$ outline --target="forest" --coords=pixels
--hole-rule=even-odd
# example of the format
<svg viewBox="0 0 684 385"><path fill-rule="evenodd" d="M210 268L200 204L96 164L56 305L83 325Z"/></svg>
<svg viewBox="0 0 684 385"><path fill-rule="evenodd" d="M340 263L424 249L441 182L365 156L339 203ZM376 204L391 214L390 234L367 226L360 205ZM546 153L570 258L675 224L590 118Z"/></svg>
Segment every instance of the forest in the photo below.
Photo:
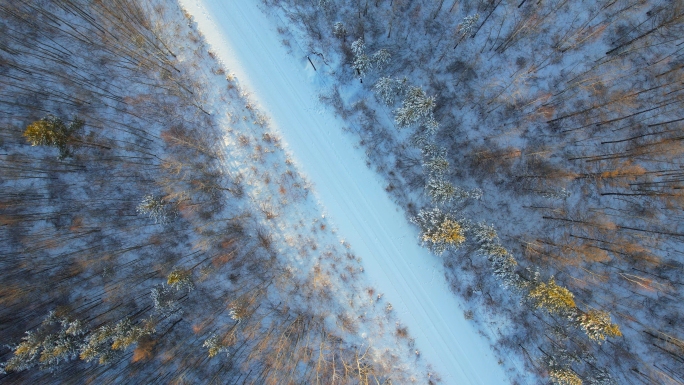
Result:
<svg viewBox="0 0 684 385"><path fill-rule="evenodd" d="M387 191L421 232L419 240L442 260L452 291L470 306L464 315L490 336L503 365L507 365L513 382L568 384L684 384L684 335L682 331L682 282L684 229L682 219L682 131L684 104L684 7L681 2L642 0L570 1L441 0L437 1L377 0L331 1L265 0L266 6L274 11L285 44L296 42L322 76L336 79L320 97L347 121L347 129L365 151L368 165L384 177ZM509 363L517 359L524 362L524 369Z"/></svg>
<svg viewBox="0 0 684 385"><path fill-rule="evenodd" d="M176 2L123 0L39 0L22 2L0 0L0 158L0 263L4 272L0 289L0 383L55 384L113 383L170 384L409 383L426 374L411 365L414 354L410 333L395 319L390 306L373 287L361 287L359 261L330 229L310 193L310 185L293 165L280 140L248 94L217 61L190 17ZM367 335L387 337L368 340Z"/></svg>
<svg viewBox="0 0 684 385"><path fill-rule="evenodd" d="M0 264L4 272L0 288L0 383L78 384L87 383L375 384L440 383L439 376L421 363L414 341L378 288L365 285L362 261L324 217L305 176L300 174L269 119L206 43L191 15L173 0L0 0ZM487 337L512 384L684 384L683 252L684 3L664 0L263 0L259 3L281 35L283 45L312 69L324 87L319 99L345 121L345 129L366 155L366 164L382 178L386 190L420 234L417 239L439 262L453 294L464 302L463 316Z"/></svg>

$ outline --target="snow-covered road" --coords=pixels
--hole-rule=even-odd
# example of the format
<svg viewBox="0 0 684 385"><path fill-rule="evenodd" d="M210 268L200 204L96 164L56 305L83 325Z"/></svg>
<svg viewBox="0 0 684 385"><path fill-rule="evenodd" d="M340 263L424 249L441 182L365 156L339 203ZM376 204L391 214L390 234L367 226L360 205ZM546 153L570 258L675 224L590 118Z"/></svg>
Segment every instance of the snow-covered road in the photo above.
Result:
<svg viewBox="0 0 684 385"><path fill-rule="evenodd" d="M256 0L179 0L182 6L193 15L212 50L259 104L260 110L268 114L273 127L280 132L298 167L314 185L314 191L332 224L338 229L339 235L350 243L354 253L361 257L368 281L391 303L400 320L406 325L424 359L431 364L446 384L506 384L505 376L488 344L465 319L456 297L449 291L439 260L417 244L417 230L408 223L399 209L390 199L377 175L366 167L363 152L354 148L352 140L342 129L344 123L318 101L318 90L313 81L313 70L305 58L288 55L275 28L257 7Z"/></svg>

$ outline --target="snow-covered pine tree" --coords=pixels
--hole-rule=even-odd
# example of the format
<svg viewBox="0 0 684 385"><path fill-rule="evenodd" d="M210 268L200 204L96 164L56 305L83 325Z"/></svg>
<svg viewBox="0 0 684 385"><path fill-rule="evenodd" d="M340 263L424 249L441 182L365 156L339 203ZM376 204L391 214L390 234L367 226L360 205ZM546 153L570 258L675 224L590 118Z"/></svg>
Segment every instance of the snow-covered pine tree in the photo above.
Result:
<svg viewBox="0 0 684 385"><path fill-rule="evenodd" d="M144 336L150 335L156 331L153 329L151 322L144 322L142 326L134 325L129 318L124 318L117 323L113 328L113 332L111 338L112 343L111 345L112 349L119 350L124 350L129 346L139 341Z"/></svg>
<svg viewBox="0 0 684 385"><path fill-rule="evenodd" d="M622 335L618 325L612 323L610 315L608 312L597 310L590 310L586 312L578 312L573 319L591 340L598 342L600 344L608 337L617 337Z"/></svg>
<svg viewBox="0 0 684 385"><path fill-rule="evenodd" d="M13 356L6 362L2 366L4 372L9 371L20 371L28 369L36 365L36 360L41 348L43 339L42 339L40 334L32 331L27 331L19 344L13 347Z"/></svg>
<svg viewBox="0 0 684 385"><path fill-rule="evenodd" d="M76 118L68 125L60 119L54 116L50 115L32 123L27 127L23 135L30 142L32 146L51 146L59 149L59 159L63 159L70 156L71 152L68 145L75 139L76 132L82 128L84 123L81 119Z"/></svg>
<svg viewBox="0 0 684 385"><path fill-rule="evenodd" d="M110 362L120 354L116 351L123 351L128 347L136 343L144 336L150 335L155 332L154 328L149 320L144 322L141 326L133 324L129 318L124 318L113 325L109 324L102 325L91 333L80 347L80 358L88 362L97 359L100 364L106 364Z"/></svg>
<svg viewBox="0 0 684 385"><path fill-rule="evenodd" d="M471 16L466 16L460 24L458 28L458 32L461 36L465 36L471 32L478 21L480 17L479 13Z"/></svg>
<svg viewBox="0 0 684 385"><path fill-rule="evenodd" d="M445 148L438 146L432 142L430 142L425 144L421 147L421 151L423 158L427 160L427 159L442 158L446 159L447 152Z"/></svg>
<svg viewBox="0 0 684 385"><path fill-rule="evenodd" d="M433 175L428 180L426 186L426 190L431 199L435 203L447 203L457 198L460 189L456 187L451 183L447 181L442 177Z"/></svg>
<svg viewBox="0 0 684 385"><path fill-rule="evenodd" d="M412 217L411 221L420 227L421 233L420 239L431 251L440 256L446 249L459 247L465 240L465 230L462 224L456 220L449 214L442 211L438 208L434 208L431 210L421 210L416 217Z"/></svg>
<svg viewBox="0 0 684 385"><path fill-rule="evenodd" d="M175 269L167 276L167 284L178 291L187 288L188 292L194 289L194 284L191 275L191 271L179 269Z"/></svg>
<svg viewBox="0 0 684 385"><path fill-rule="evenodd" d="M543 198L552 199L565 199L571 196L571 193L564 188L562 188L558 190L546 191L541 194Z"/></svg>
<svg viewBox="0 0 684 385"><path fill-rule="evenodd" d="M590 376L587 381L588 385L617 385L617 382L615 380L605 368L601 368L595 367L591 372Z"/></svg>
<svg viewBox="0 0 684 385"><path fill-rule="evenodd" d="M111 348L111 343L110 341L114 333L114 327L106 323L90 333L90 334L80 348L80 358L88 362L97 359L100 364L105 364L111 362L115 355Z"/></svg>
<svg viewBox="0 0 684 385"><path fill-rule="evenodd" d="M441 155L437 155L437 156L426 158L423 163L423 166L428 170L428 175L433 176L443 176L448 171L449 167L449 162L446 157Z"/></svg>
<svg viewBox="0 0 684 385"><path fill-rule="evenodd" d="M548 283L540 282L530 291L529 296L534 302L537 308L542 308L551 313L562 315L570 315L577 308L574 299L574 295L566 288L556 284L554 277L551 277Z"/></svg>
<svg viewBox="0 0 684 385"><path fill-rule="evenodd" d="M351 49L354 55L353 67L356 69L358 77L362 78L372 70L375 69L382 69L389 63L391 56L390 52L386 49L381 49L375 52L371 57L366 54L366 47L363 38L359 38L351 44Z"/></svg>
<svg viewBox="0 0 684 385"><path fill-rule="evenodd" d="M242 322L248 315L248 309L247 304L242 301L237 301L230 305L229 315L232 319L238 323Z"/></svg>
<svg viewBox="0 0 684 385"><path fill-rule="evenodd" d="M408 80L405 77L401 79L388 77L381 77L376 83L373 88L377 96L382 102L388 106L394 105L397 96L403 95L406 89Z"/></svg>
<svg viewBox="0 0 684 385"><path fill-rule="evenodd" d="M43 348L39 360L42 368L54 371L60 363L68 361L77 357L78 349L82 335L86 334L79 320L74 321L63 318L59 318L54 321L60 324L60 328L57 333L49 335L43 343Z"/></svg>
<svg viewBox="0 0 684 385"><path fill-rule="evenodd" d="M431 117L435 106L435 96L427 96L421 87L410 87L407 91L401 107L395 110L395 123L400 127L406 127L425 121Z"/></svg>
<svg viewBox="0 0 684 385"><path fill-rule="evenodd" d="M377 69L382 70L390 62L391 56L389 50L383 48L375 52L371 57L372 66Z"/></svg>
<svg viewBox="0 0 684 385"><path fill-rule="evenodd" d="M549 371L549 375L551 382L555 385L582 385L582 380L575 372L568 368L554 368Z"/></svg>
<svg viewBox="0 0 684 385"><path fill-rule="evenodd" d="M474 236L476 240L482 247L486 246L490 244L498 244L498 235L493 225L488 225L484 222L480 222L472 227L472 231Z"/></svg>
<svg viewBox="0 0 684 385"><path fill-rule="evenodd" d="M434 136L437 132L439 128L439 124L436 120L432 114L430 114L425 120L423 124L426 130L426 134L430 136Z"/></svg>
<svg viewBox="0 0 684 385"><path fill-rule="evenodd" d="M79 344L82 336L85 332L80 322L57 316L52 310L35 331L27 331L20 344L14 347L13 356L2 365L3 371L22 371L39 364L42 369L55 370L60 363L76 358Z"/></svg>
<svg viewBox="0 0 684 385"><path fill-rule="evenodd" d="M229 356L229 351L227 347L223 345L219 336L215 333L213 333L204 341L203 346L208 349L208 357L214 357L220 353L224 352Z"/></svg>
<svg viewBox="0 0 684 385"><path fill-rule="evenodd" d="M382 102L388 106L394 105L396 95L394 89L394 79L390 77L381 77L376 83L373 88L377 96Z"/></svg>
<svg viewBox="0 0 684 385"><path fill-rule="evenodd" d="M358 76L362 79L372 68L372 62L370 57L365 53L366 49L365 43L363 38L359 38L351 44L351 49L354 55L354 59L353 66L356 71Z"/></svg>
<svg viewBox="0 0 684 385"><path fill-rule="evenodd" d="M333 36L343 39L345 38L347 34L347 30L342 22L335 22L332 29Z"/></svg>
<svg viewBox="0 0 684 385"><path fill-rule="evenodd" d="M140 215L146 216L154 220L155 223L162 224L168 223L170 221L170 217L166 202L162 198L158 198L152 195L146 195L141 202L136 209L137 213Z"/></svg>
<svg viewBox="0 0 684 385"><path fill-rule="evenodd" d="M182 310L175 298L174 293L169 286L160 283L151 289L151 296L154 305L154 309L162 316L170 316L174 314L182 315Z"/></svg>

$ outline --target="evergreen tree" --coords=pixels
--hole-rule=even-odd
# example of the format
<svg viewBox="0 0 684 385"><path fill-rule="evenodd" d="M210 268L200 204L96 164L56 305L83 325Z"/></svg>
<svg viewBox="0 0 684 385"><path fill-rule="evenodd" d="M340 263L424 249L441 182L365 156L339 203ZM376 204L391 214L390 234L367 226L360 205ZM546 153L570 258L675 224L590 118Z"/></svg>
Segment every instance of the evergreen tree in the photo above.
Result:
<svg viewBox="0 0 684 385"><path fill-rule="evenodd" d="M429 159L442 158L446 159L447 152L445 148L438 146L433 143L429 142L424 144L421 148L421 152L424 159Z"/></svg>
<svg viewBox="0 0 684 385"><path fill-rule="evenodd" d="M182 310L175 297L173 292L169 286L162 284L160 284L151 289L151 296L154 305L154 309L162 316L170 316L174 314L182 314Z"/></svg>
<svg viewBox="0 0 684 385"><path fill-rule="evenodd" d="M591 372L591 374L587 382L590 385L617 385L617 382L615 380L605 368L594 368Z"/></svg>
<svg viewBox="0 0 684 385"><path fill-rule="evenodd" d="M115 356L115 355L111 348L111 343L110 341L114 333L114 327L110 325L106 324L93 331L86 339L84 344L80 348L80 359L84 360L87 362L97 359L100 364L105 364L110 362Z"/></svg>
<svg viewBox="0 0 684 385"><path fill-rule="evenodd" d="M434 120L432 116L433 110L435 106L435 96L427 96L421 87L410 87L407 92L405 98L402 103L402 107L395 110L395 122L400 127L407 127L427 120L431 118Z"/></svg>
<svg viewBox="0 0 684 385"><path fill-rule="evenodd" d="M444 179L440 177L433 176L428 179L426 186L426 190L428 194L431 198L434 203L447 203L453 200L456 196L457 192L457 188L452 184Z"/></svg>
<svg viewBox="0 0 684 385"><path fill-rule="evenodd" d="M371 57L366 54L366 47L363 38L359 38L351 44L351 49L354 55L354 59L353 66L356 70L359 77L362 78L373 69L382 69L388 64L391 58L390 52L386 49L381 49L375 52Z"/></svg>
<svg viewBox="0 0 684 385"><path fill-rule="evenodd" d="M50 146L59 148L59 159L63 159L71 155L69 144L73 142L75 138L75 133L83 127L84 123L81 119L76 118L68 125L58 118L51 115L34 122L28 125L23 135L30 142L32 146Z"/></svg>
<svg viewBox="0 0 684 385"><path fill-rule="evenodd" d="M88 362L97 359L100 364L106 364L110 362L118 356L117 351L122 351L133 344L137 343L143 336L150 335L155 332L154 328L149 320L144 322L142 326L134 325L129 318L124 318L114 325L106 324L93 331L86 339L80 348L80 358Z"/></svg>
<svg viewBox="0 0 684 385"><path fill-rule="evenodd" d="M165 224L169 222L171 217L170 212L167 208L167 204L162 198L158 198L152 195L146 195L141 202L137 207L136 210L139 215L143 215L153 219L155 223L161 224Z"/></svg>
<svg viewBox="0 0 684 385"><path fill-rule="evenodd" d="M85 333L80 322L71 320L65 317L59 317L52 310L35 331L26 331L26 336L22 338L22 342L14 348L13 356L3 365L5 371L22 371L39 364L42 369L55 370L60 363L75 358L81 337Z"/></svg>
<svg viewBox="0 0 684 385"><path fill-rule="evenodd" d="M353 66L356 70L359 77L363 78L372 68L372 63L370 58L365 52L366 48L365 43L362 38L360 38L351 44L351 49L354 54L354 59Z"/></svg>
<svg viewBox="0 0 684 385"><path fill-rule="evenodd" d="M521 289L524 287L524 283L521 278L516 272L517 262L510 252L498 243L491 243L491 242L482 245L479 251L486 256L492 267L494 276L499 279L503 287L511 287Z"/></svg>
<svg viewBox="0 0 684 385"><path fill-rule="evenodd" d="M436 254L440 255L448 248L456 248L465 241L464 230L463 226L450 215L437 208L430 210L421 210L417 216L410 220L419 226L421 230L420 240L432 251Z"/></svg>
<svg viewBox="0 0 684 385"><path fill-rule="evenodd" d="M246 304L242 301L237 301L230 305L229 316L238 323L239 323L248 316L248 309Z"/></svg>
<svg viewBox="0 0 684 385"><path fill-rule="evenodd" d="M440 175L431 175L426 185L426 191L434 203L447 203L453 200L457 201L461 201L468 198L480 199L482 192L478 188L471 191L467 191L461 188L456 186L444 179L444 177Z"/></svg>
<svg viewBox="0 0 684 385"><path fill-rule="evenodd" d="M439 128L439 124L436 120L432 114L430 114L425 120L422 125L426 130L426 134L429 136L434 136Z"/></svg>
<svg viewBox="0 0 684 385"><path fill-rule="evenodd" d="M397 96L403 95L407 87L408 81L405 77L401 79L388 77L381 77L376 83L373 88L377 96L382 102L388 106L394 105Z"/></svg>
<svg viewBox="0 0 684 385"><path fill-rule="evenodd" d="M558 368L556 369L551 369L549 372L549 376L551 380L554 385L582 385L582 380L575 372L570 369L566 368Z"/></svg>
<svg viewBox="0 0 684 385"><path fill-rule="evenodd" d="M339 22L335 22L332 29L333 36L344 39L348 33L346 29L343 24L343 23Z"/></svg>
<svg viewBox="0 0 684 385"><path fill-rule="evenodd" d="M194 284L192 281L191 272L186 270L179 269L175 269L167 276L167 284L178 291L185 289L189 291L194 290Z"/></svg>
<svg viewBox="0 0 684 385"><path fill-rule="evenodd" d="M480 15L479 14L475 14L475 15L465 17L459 26L458 31L458 33L462 36L464 36L470 33L473 29L479 19Z"/></svg>
<svg viewBox="0 0 684 385"><path fill-rule="evenodd" d="M71 321L65 318L60 318L54 322L60 324L60 328L59 332L48 336L43 343L43 348L39 360L42 367L54 371L61 362L67 361L77 357L77 352L81 337L85 333L79 321Z"/></svg>
<svg viewBox="0 0 684 385"><path fill-rule="evenodd" d="M23 371L36 365L36 360L41 349L43 340L39 333L27 331L22 339L22 342L13 348L13 356L8 361L3 364L3 371Z"/></svg>
<svg viewBox="0 0 684 385"><path fill-rule="evenodd" d="M124 350L129 346L139 341L144 336L150 335L155 332L151 322L149 321L144 322L142 326L134 325L129 318L125 318L119 322L113 327L113 331L111 338L112 343L111 345L112 349L119 350Z"/></svg>
<svg viewBox="0 0 684 385"><path fill-rule="evenodd" d="M493 243L498 243L498 235L493 225L487 225L484 221L473 226L473 234L477 242L483 246Z"/></svg>
<svg viewBox="0 0 684 385"><path fill-rule="evenodd" d="M560 314L563 315L575 309L576 307L573 294L568 289L558 285L555 283L555 279L552 276L548 283L540 282L530 291L529 296L535 303L536 307L544 309L550 313Z"/></svg>
<svg viewBox="0 0 684 385"><path fill-rule="evenodd" d="M590 310L586 312L580 312L576 315L575 320L590 339L599 343L600 344L608 337L617 337L622 335L618 325L612 323L610 315L608 312L597 310Z"/></svg>
<svg viewBox="0 0 684 385"><path fill-rule="evenodd" d="M428 158L424 161L423 166L428 170L428 174L432 176L440 176L445 175L449 168L449 162L445 156L439 155L432 157Z"/></svg>
<svg viewBox="0 0 684 385"><path fill-rule="evenodd" d="M391 56L389 50L383 48L377 51L372 55L371 60L373 67L379 69L377 70L381 70L390 62Z"/></svg>
<svg viewBox="0 0 684 385"><path fill-rule="evenodd" d="M224 352L229 356L229 351L227 347L222 344L221 340L218 335L214 333L215 334L211 334L204 342L202 346L208 349L208 357L214 357L220 353Z"/></svg>

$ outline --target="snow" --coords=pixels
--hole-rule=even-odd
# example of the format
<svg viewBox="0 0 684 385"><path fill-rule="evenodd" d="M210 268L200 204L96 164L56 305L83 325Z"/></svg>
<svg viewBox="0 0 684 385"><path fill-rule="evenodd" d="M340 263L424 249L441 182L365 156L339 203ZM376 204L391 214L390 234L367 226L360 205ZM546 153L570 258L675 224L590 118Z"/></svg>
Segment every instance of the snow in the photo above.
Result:
<svg viewBox="0 0 684 385"><path fill-rule="evenodd" d="M418 245L416 228L407 222L402 211L389 198L378 176L366 167L364 154L355 148L351 138L343 130L343 122L319 102L315 72L305 57L292 58L281 44L279 36L253 1L223 2L219 0L180 0L181 5L194 17L212 50L235 77L243 88L253 93L252 98L260 104L259 108L271 118L271 126L281 134L299 169L312 181L314 192L325 212L325 216L337 229L337 233L349 243L354 253L361 258L367 278L392 306L393 310L415 339L415 347L446 384L495 384L507 382L506 377L487 342L464 317L462 303L450 293L439 259Z"/></svg>

